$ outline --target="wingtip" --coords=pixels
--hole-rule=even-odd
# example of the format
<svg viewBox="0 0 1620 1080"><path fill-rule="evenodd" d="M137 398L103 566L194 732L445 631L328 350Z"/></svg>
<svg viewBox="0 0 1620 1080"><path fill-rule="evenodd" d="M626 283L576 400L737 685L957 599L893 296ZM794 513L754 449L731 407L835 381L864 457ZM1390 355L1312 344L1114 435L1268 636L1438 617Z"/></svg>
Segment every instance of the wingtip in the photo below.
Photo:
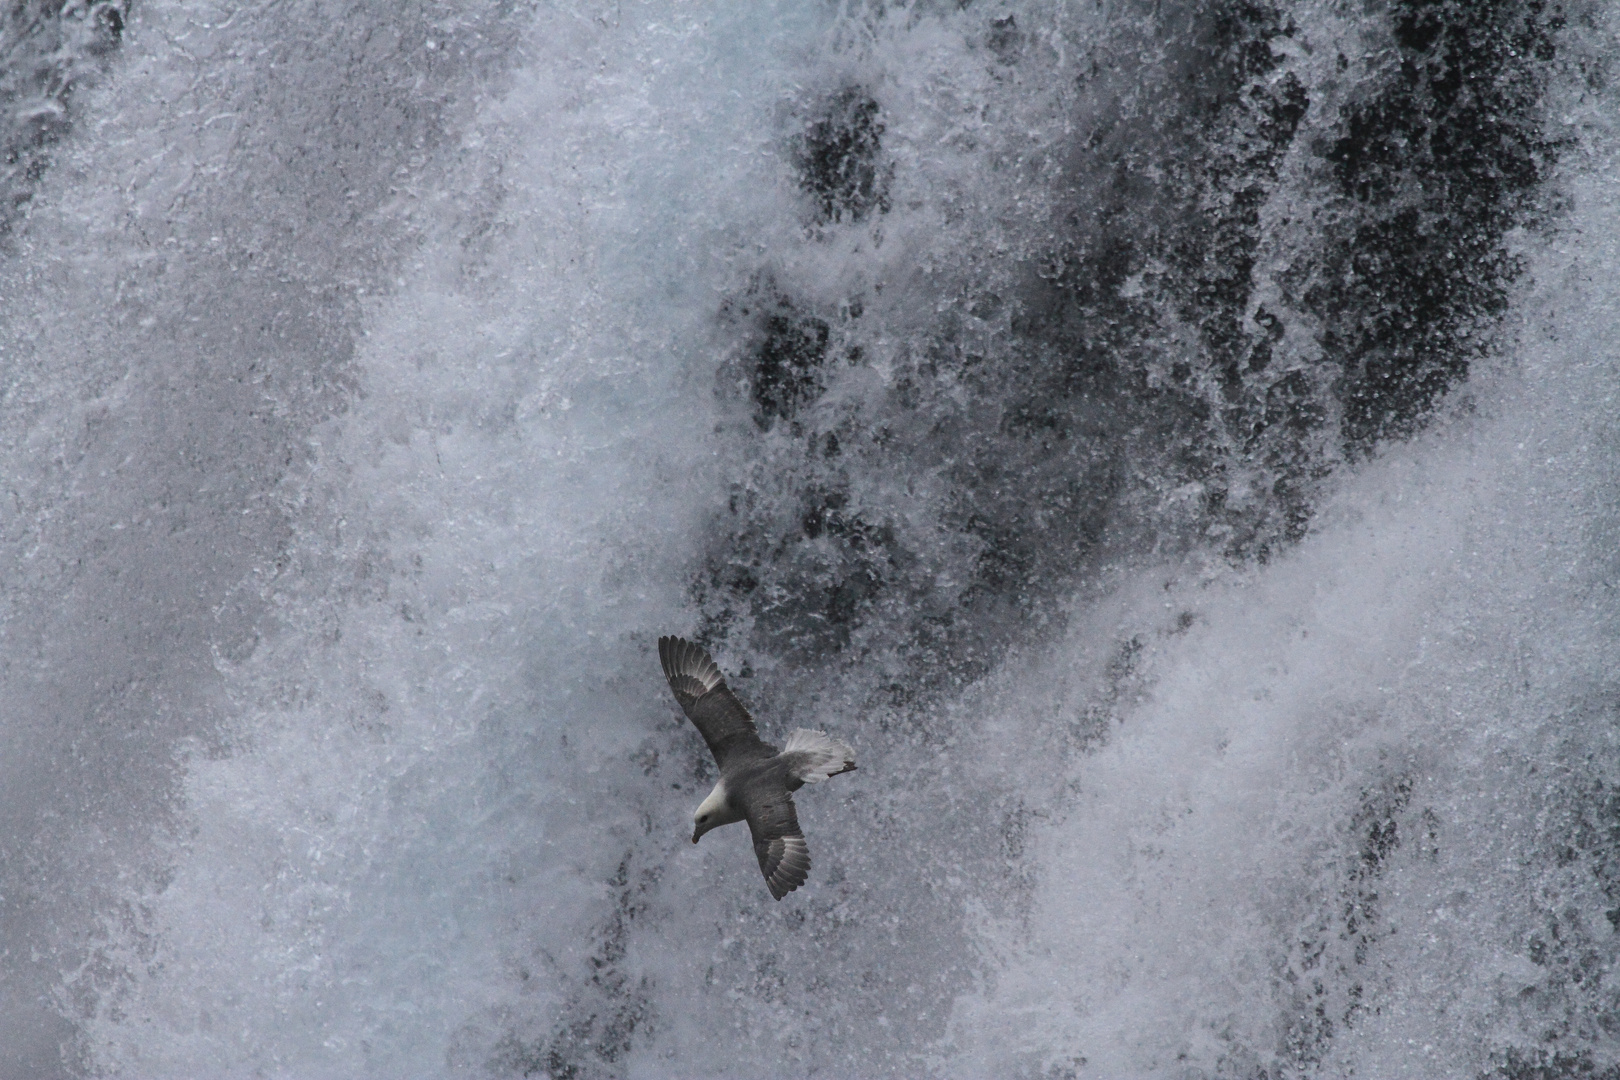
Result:
<svg viewBox="0 0 1620 1080"><path fill-rule="evenodd" d="M723 684L724 680L719 668L706 649L695 643L677 636L663 636L659 638L660 661L666 678L679 695L685 693L696 698Z"/></svg>
<svg viewBox="0 0 1620 1080"><path fill-rule="evenodd" d="M784 849L778 861L765 876L768 888L776 901L807 882L812 866L812 862L807 845L802 836L787 836L780 839Z"/></svg>

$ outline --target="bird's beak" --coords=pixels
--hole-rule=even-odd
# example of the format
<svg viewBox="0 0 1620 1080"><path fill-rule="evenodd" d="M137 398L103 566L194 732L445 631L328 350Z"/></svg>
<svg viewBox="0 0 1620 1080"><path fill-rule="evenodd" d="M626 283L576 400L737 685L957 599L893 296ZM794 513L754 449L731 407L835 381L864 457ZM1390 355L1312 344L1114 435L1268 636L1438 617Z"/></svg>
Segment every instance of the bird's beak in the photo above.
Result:
<svg viewBox="0 0 1620 1080"><path fill-rule="evenodd" d="M695 830L692 838L692 842L694 845L698 843L701 834Z"/></svg>

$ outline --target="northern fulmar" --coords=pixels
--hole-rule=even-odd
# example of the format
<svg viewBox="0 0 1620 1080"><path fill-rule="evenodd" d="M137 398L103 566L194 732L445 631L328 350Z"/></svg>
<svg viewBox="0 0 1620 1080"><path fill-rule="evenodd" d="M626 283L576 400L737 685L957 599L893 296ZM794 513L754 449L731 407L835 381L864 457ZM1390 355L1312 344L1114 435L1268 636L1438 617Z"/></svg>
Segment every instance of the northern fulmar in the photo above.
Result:
<svg viewBox="0 0 1620 1080"><path fill-rule="evenodd" d="M762 740L748 711L726 685L717 665L702 647L678 637L660 637L659 652L663 670L679 704L701 734L719 767L720 777L712 792L694 812L693 844L714 828L746 819L749 825L756 855L772 896L778 900L804 883L812 862L798 823L791 793L807 783L817 783L856 768L853 749L820 731L795 729L782 750Z"/></svg>

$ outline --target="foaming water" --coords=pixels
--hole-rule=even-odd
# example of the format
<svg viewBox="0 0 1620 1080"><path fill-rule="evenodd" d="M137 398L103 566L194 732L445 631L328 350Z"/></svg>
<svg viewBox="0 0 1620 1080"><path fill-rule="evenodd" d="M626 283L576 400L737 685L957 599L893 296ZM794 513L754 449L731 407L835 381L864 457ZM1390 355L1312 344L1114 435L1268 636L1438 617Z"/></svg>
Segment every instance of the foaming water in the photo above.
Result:
<svg viewBox="0 0 1620 1080"><path fill-rule="evenodd" d="M278 482L307 464L309 429L345 407L360 297L384 286L413 230L388 189L424 178L458 107L446 84L466 86L494 52L478 35L495 21L468 8L454 38L461 59L402 78L390 59L428 37L421 8L390 5L391 33L358 44L345 27L300 8L265 14L180 4L146 6L121 36L121 68L94 94L78 75L45 81L59 98L78 87L73 107L50 115L88 117L77 137L53 144L54 172L33 169L52 140L24 138L33 203L9 225L3 272L4 459L10 494L4 522L4 827L0 1065L12 1075L44 1076L88 1067L77 1026L126 975L96 958L111 936L126 944L143 934L139 894L164 880L166 860L150 848L152 834L167 832L177 790L176 742L192 737L218 749L218 718L228 710L214 668L251 653L270 626L260 589L292 532L296 509L277 497ZM26 4L25 19L111 20L113 12ZM86 69L68 37L47 67L60 73ZM37 66L29 37L7 37L6 62ZM22 201L19 175L7 176L8 197Z"/></svg>
<svg viewBox="0 0 1620 1080"><path fill-rule="evenodd" d="M1611 339L1620 304L1612 285L1616 190L1608 181L1580 185L1572 221L1590 243L1538 259L1531 323L1516 362L1478 381L1474 409L1358 470L1326 506L1311 537L1264 570L1208 582L1178 567L1134 586L1122 607L1083 620L1075 639L990 679L974 707L996 718L994 739L1037 744L1100 700L1114 702L1108 745L1062 769L1037 773L1047 813L1032 842L1040 881L1025 913L983 926L984 984L958 1002L941 1065L970 1074L1471 1076L1614 1069L1616 927L1610 841L1620 737L1616 711L1616 428L1612 408L1620 389ZM1096 639L1127 640L1128 663L1098 663Z"/></svg>
<svg viewBox="0 0 1620 1080"><path fill-rule="evenodd" d="M1444 24L1418 0L1375 12L1335 5L551 5L228 12L186 3L133 9L118 61L42 180L8 259L8 457L16 483L6 615L6 1048L23 1072L121 1076L1514 1076L1615 1068L1615 685L1614 194L1602 177L1604 12L1500 3ZM671 631L701 638L774 740L802 724L851 741L862 768L798 799L815 866L807 886L772 905L740 828L685 842L714 768L660 678L654 641Z"/></svg>
<svg viewBox="0 0 1620 1080"><path fill-rule="evenodd" d="M360 396L342 421L314 429L310 469L278 494L303 517L280 570L261 586L282 630L243 662L220 665L233 706L222 753L199 743L184 747L186 826L171 841L172 874L143 928L156 943L91 1026L97 1066L118 1075L194 1075L226 1064L299 1076L428 1075L495 1062L532 1072L523 1057L582 993L609 1013L590 1038L630 1040L651 989L621 966L624 929L603 928L603 897L651 876L631 855L655 825L668 826L667 783L622 784L624 762L640 777L649 727L674 727L654 684L634 677L658 628L679 625L696 521L716 508L710 396L679 359L709 345L701 314L730 276L727 232L750 224L750 153L704 133L714 123L765 129L731 100L758 54L726 51L724 27L694 51L691 26L615 25L594 11L547 24L544 59L479 114L469 162L442 197L473 193L446 214L394 298L375 306L359 356ZM734 32L756 49L792 18L761 9ZM690 95L707 74L720 76L711 95ZM751 200L771 210L771 185Z"/></svg>

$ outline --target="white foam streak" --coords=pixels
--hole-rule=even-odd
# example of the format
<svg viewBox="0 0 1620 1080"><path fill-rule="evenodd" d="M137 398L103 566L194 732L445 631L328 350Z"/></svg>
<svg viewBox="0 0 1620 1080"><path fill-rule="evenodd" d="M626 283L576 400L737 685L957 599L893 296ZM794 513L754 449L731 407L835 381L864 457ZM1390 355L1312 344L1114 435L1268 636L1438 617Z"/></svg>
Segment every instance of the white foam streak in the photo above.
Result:
<svg viewBox="0 0 1620 1080"><path fill-rule="evenodd" d="M1551 870L1536 851L1546 822L1581 785L1618 780L1611 696L1620 650L1614 589L1620 372L1613 344L1620 320L1613 185L1595 180L1579 187L1580 249L1542 254L1527 309L1557 319L1531 324L1517 366L1476 381L1478 415L1458 415L1427 437L1387 451L1346 484L1307 541L1270 567L1206 585L1173 570L1127 594L1120 609L1087 618L1072 640L1027 670L1007 673L981 707L1007 717L998 739L1049 728L1052 710L1079 712L1107 682L1094 640L1141 628L1112 741L1071 768L1042 778L1057 794L1051 818L1039 831L1040 884L1025 920L984 925L987 982L957 1006L949 1048L951 1067L986 1075L1033 1067L1100 1075L1179 1076L1227 1070L1469 1078L1490 1070L1504 1048L1534 1043L1548 971L1529 959ZM1613 960L1602 893L1574 869L1560 885L1581 898L1573 918Z"/></svg>
<svg viewBox="0 0 1620 1080"><path fill-rule="evenodd" d="M606 10L559 13L536 30L537 62L479 116L464 171L437 195L436 228L398 295L372 312L356 408L318 433L313 478L286 496L303 508L291 573L270 587L286 631L227 674L240 710L237 753L187 758L187 830L173 842L174 878L154 901L157 953L89 1024L99 1068L109 1075L174 1076L257 1070L288 1076L425 1076L489 1060L514 1033L544 1035L559 1002L593 970L570 943L591 940L605 883L644 827L641 806L602 765L628 759L656 719L671 720L652 645L657 629L679 629L695 522L714 510L707 393L686 383L710 363L705 325L718 291L732 284L726 230L748 230L754 216L741 187L769 210L776 189L752 175L760 159L716 129L768 130L732 92L746 75L706 82L697 72L755 63L718 33L697 49L687 40L703 22L733 16L682 12L617 21ZM738 18L791 26L792 18L762 10ZM777 31L754 28L735 36L757 48Z"/></svg>
<svg viewBox="0 0 1620 1080"><path fill-rule="evenodd" d="M687 841L702 752L659 672L656 636L700 630L690 585L726 528L727 485L767 475L790 422L762 435L734 384L748 329L723 325L726 304L780 285L808 313L867 295L868 359L841 365L818 409L890 393L897 356L927 347L940 296L1013 291L1040 266L1065 188L1076 122L1106 130L1123 75L1074 102L1076 46L1092 35L1065 6L1019 9L1024 66L987 61L987 12L845 11L794 3L625 4L542 6L509 71L476 85L430 176L409 172L353 234L283 251L292 297L337 287L373 241L390 285L344 314L362 343L351 370L305 365L343 385L284 426L302 458L283 470L279 442L243 488L276 513L209 582L169 583L186 626L241 623L239 634L194 631L173 669L149 661L169 640L115 657L184 717L142 742L180 794L174 813L130 812L143 873L104 887L97 939L59 990L99 1075L133 1077L538 1075L553 1069L642 1076L901 1075L1478 1075L1500 1046L1533 1044L1558 989L1531 955L1552 844L1542 823L1573 783L1614 782L1618 508L1616 192L1596 179L1579 189L1569 255L1539 255L1521 354L1473 380L1428 434L1347 472L1304 543L1240 574L1190 561L1087 585L1061 641L1034 637L979 685L942 692L941 716L858 712L892 673L856 671L790 716L759 717L772 742L794 721L824 725L861 749L861 770L800 797L816 872L796 896L772 906L740 828L696 849ZM886 118L893 207L881 222L815 231L790 169L783 115L848 80L868 83ZM135 118L104 127L152 162L127 206L85 152L56 229L84 199L98 239L183 206L192 164L229 175L238 145L275 159L275 140L193 105L172 160L141 149ZM827 468L878 471L852 485L915 550L955 545L940 567L973 565L981 539L951 525L947 465L894 471L849 451ZM279 66L230 54L228 33L201 59L157 38L108 91L161 98L194 75L277 84ZM42 445L94 415L52 396L124 407L119 371L62 362L31 389ZM173 411L156 393L108 462L152 432L229 412L212 398ZM75 672L97 673L96 592L38 637L79 642ZM1592 956L1616 954L1595 885L1565 882ZM153 286L171 340L233 304L168 300ZM305 190L290 184L267 225L224 194L209 220L248 220L269 235ZM750 494L802 513L789 479L764 478ZM103 458L36 484L63 499ZM1012 334L1012 314L959 327L961 338ZM886 625L875 617L850 638L851 669ZM179 468L130 503L153 503L192 478ZM120 265L86 258L94 281L116 290ZM1117 30L1122 72L1140 35ZM255 408L289 410L273 384ZM325 356L313 330L298 355Z"/></svg>

